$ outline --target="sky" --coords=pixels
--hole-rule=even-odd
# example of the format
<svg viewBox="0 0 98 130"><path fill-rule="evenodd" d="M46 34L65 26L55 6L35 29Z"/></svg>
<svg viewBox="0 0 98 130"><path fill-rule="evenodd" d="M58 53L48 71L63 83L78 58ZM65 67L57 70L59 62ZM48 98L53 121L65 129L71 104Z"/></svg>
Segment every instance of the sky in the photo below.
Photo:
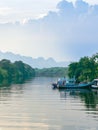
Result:
<svg viewBox="0 0 98 130"><path fill-rule="evenodd" d="M4 52L12 52L16 54L20 54L25 56L29 56L33 58L42 57L46 58L53 57L55 60L60 61L76 61L80 59L80 57L87 56L91 56L96 53L98 52L98 0L0 0L0 50Z"/></svg>

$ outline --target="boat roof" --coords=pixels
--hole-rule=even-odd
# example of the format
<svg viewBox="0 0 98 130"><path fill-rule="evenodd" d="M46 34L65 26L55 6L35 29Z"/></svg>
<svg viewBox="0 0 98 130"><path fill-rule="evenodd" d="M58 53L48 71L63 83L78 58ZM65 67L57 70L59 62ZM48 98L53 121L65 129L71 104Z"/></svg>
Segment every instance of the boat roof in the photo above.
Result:
<svg viewBox="0 0 98 130"><path fill-rule="evenodd" d="M98 81L98 79L94 79L94 81Z"/></svg>

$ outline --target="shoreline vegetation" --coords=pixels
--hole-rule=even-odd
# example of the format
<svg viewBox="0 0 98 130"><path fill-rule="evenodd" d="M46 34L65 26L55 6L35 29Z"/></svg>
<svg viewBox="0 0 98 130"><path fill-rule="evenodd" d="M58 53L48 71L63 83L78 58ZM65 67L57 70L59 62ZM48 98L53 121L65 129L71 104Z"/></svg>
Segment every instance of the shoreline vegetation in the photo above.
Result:
<svg viewBox="0 0 98 130"><path fill-rule="evenodd" d="M26 64L21 61L15 61L13 64L10 60L4 59L0 61L0 86L6 85L10 85L12 83L20 83L30 78L35 76L35 70L30 66Z"/></svg>
<svg viewBox="0 0 98 130"><path fill-rule="evenodd" d="M38 77L42 77L40 76L47 77L63 77L68 75L68 67L52 67L50 68L36 69L35 70L35 76Z"/></svg>
<svg viewBox="0 0 98 130"><path fill-rule="evenodd" d="M0 61L0 86L4 86L6 85L8 86L13 83L22 83L27 80L35 77L58 77L67 76L68 74L68 68L66 67L58 67L46 68L40 69L36 68L32 68L30 65L26 64L21 61L15 61L13 64L10 60L6 59L4 59Z"/></svg>
<svg viewBox="0 0 98 130"><path fill-rule="evenodd" d="M68 74L69 78L75 77L77 82L82 82L80 81L85 82L89 82L93 80L94 79L98 78L98 53L95 54L91 56L93 57L84 56L86 57L79 58L81 59L77 62L73 62L70 64L69 65L68 70Z"/></svg>

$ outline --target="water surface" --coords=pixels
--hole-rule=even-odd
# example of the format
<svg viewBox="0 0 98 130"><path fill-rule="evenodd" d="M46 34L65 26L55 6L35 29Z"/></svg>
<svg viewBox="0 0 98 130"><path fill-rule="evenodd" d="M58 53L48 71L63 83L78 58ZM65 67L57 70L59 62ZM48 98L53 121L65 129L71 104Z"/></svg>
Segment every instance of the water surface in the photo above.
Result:
<svg viewBox="0 0 98 130"><path fill-rule="evenodd" d="M26 82L27 83L11 85L10 87L5 86L0 88L0 130L98 130L98 91L96 90L71 90L53 90L51 86L51 83L57 80L56 78L46 78L42 77L44 78L35 78Z"/></svg>

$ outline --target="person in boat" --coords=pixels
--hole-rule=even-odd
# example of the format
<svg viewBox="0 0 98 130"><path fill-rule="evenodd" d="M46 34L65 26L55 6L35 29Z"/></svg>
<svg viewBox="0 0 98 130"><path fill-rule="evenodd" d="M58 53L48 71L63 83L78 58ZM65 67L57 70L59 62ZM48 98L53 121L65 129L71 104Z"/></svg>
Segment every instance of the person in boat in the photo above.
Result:
<svg viewBox="0 0 98 130"><path fill-rule="evenodd" d="M57 82L57 86L61 86L62 84L62 80L59 78Z"/></svg>
<svg viewBox="0 0 98 130"><path fill-rule="evenodd" d="M63 81L63 85L67 84L66 83L66 78L64 76Z"/></svg>
<svg viewBox="0 0 98 130"><path fill-rule="evenodd" d="M57 85L62 86L64 86L66 83L66 78L64 77L65 78L58 79Z"/></svg>

